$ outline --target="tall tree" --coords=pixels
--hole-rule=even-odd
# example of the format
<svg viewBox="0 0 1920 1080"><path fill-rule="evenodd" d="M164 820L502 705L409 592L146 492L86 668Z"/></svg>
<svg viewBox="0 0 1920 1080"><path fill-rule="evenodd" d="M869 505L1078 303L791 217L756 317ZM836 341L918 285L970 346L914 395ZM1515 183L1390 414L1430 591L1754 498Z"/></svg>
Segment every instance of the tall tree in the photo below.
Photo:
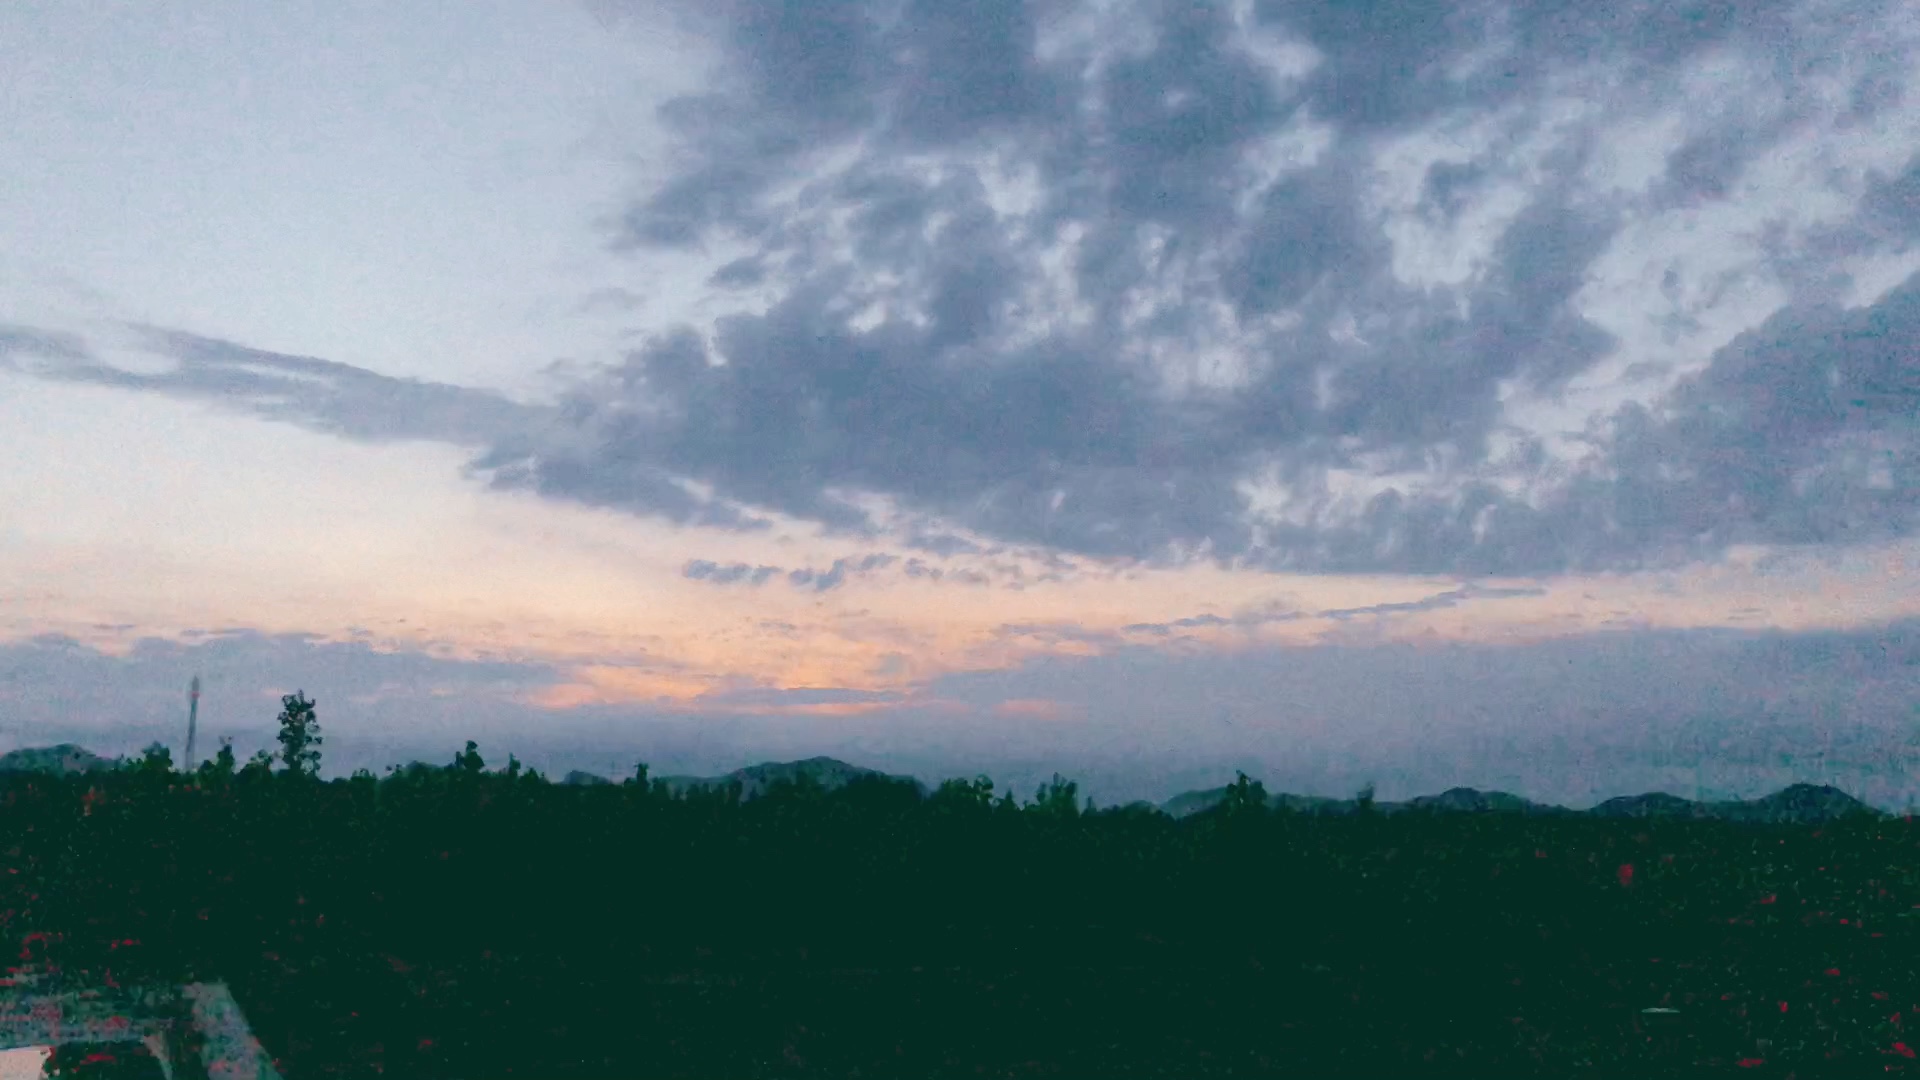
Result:
<svg viewBox="0 0 1920 1080"><path fill-rule="evenodd" d="M1268 808L1269 798L1262 782L1250 779L1244 772L1236 771L1237 781L1227 788L1223 802L1229 813L1264 813Z"/></svg>
<svg viewBox="0 0 1920 1080"><path fill-rule="evenodd" d="M464 751L457 753L452 763L452 768L469 775L476 775L484 771L484 760L478 752L476 742L469 740L465 744Z"/></svg>
<svg viewBox="0 0 1920 1080"><path fill-rule="evenodd" d="M319 747L323 741L320 735L315 709L316 702L305 698L304 691L282 697L283 709L279 717L280 731L277 738L282 747L281 757L288 772L298 776L309 777L317 776L321 758Z"/></svg>
<svg viewBox="0 0 1920 1080"><path fill-rule="evenodd" d="M200 763L196 773L204 780L219 783L231 780L236 772L236 760L230 741L223 739L216 757Z"/></svg>
<svg viewBox="0 0 1920 1080"><path fill-rule="evenodd" d="M155 741L147 746L140 757L133 762L136 771L144 775L166 775L173 771L170 749L162 743Z"/></svg>
<svg viewBox="0 0 1920 1080"><path fill-rule="evenodd" d="M1040 813L1063 817L1077 817L1080 812L1076 799L1077 793L1077 782L1066 780L1056 771L1048 783L1037 790L1035 800L1030 806Z"/></svg>

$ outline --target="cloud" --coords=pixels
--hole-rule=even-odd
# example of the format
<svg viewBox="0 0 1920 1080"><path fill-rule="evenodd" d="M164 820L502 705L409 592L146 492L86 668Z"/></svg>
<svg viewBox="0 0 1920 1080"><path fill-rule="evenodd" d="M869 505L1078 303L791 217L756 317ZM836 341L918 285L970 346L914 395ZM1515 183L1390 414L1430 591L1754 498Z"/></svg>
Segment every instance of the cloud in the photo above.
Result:
<svg viewBox="0 0 1920 1080"><path fill-rule="evenodd" d="M271 746L279 694L302 689L319 702L329 775L416 759L442 764L469 737L497 765L509 751L555 775L576 767L614 775L648 760L658 773L714 774L755 762L825 754L934 780L984 771L1024 792L1058 769L1103 803L1228 782L1237 766L1277 789L1344 796L1372 778L1391 799L1467 783L1577 804L1658 787L1688 795L1697 776L1713 790L1751 796L1796 780L1831 779L1884 805L1901 806L1912 791L1910 715L1920 695L1920 625L1910 621L1847 632L1665 630L1584 634L1531 644L1345 644L1181 653L1106 639L1098 655L1038 657L1016 668L955 673L896 690L724 684L687 703L540 708L525 702L530 692L564 683L570 673L526 659L461 660L300 635L213 630L186 644L147 639L118 656L55 637L0 645L0 742L19 746L74 741L103 753L132 753L156 737L182 749L187 678L205 675L199 734L209 752L230 735L241 757ZM1031 625L1009 633L1085 635L1075 628Z"/></svg>
<svg viewBox="0 0 1920 1080"><path fill-rule="evenodd" d="M42 377L204 401L327 434L368 442L423 440L480 448L540 426L546 410L517 403L493 392L419 380L387 377L337 361L275 353L181 331L148 326L131 326L136 351L171 362L171 369L157 373L130 371L109 363L77 336L47 334L22 328L0 332L0 364L10 364L12 353L35 353L52 363L25 370Z"/></svg>
<svg viewBox="0 0 1920 1080"><path fill-rule="evenodd" d="M744 582L756 587L776 576L785 575L790 584L797 588L809 588L819 592L829 591L843 584L849 576L864 576L886 568L899 561L897 556L875 553L857 558L838 558L825 570L802 568L787 570L777 566L736 563L723 566L709 560L691 559L683 568L682 573L685 578L706 581L719 586Z"/></svg>
<svg viewBox="0 0 1920 1080"><path fill-rule="evenodd" d="M1465 8L1399 3L985 4L768 3L715 7L704 24L724 57L713 87L661 110L682 145L683 169L624 217L623 244L696 248L718 237L749 246L714 282L761 289L771 304L664 334L572 395L565 416L584 437L571 447L527 446L489 458L541 490L651 514L657 491L605 481L644 461L740 501L860 534L891 528L936 538L951 527L996 540L1093 555L1324 570L1539 573L1629 566L1716 551L1735 538L1837 542L1909 528L1905 512L1838 479L1789 512L1763 473L1810 469L1833 478L1850 451L1819 441L1790 446L1791 466L1752 460L1745 506L1693 497L1737 481L1665 481L1642 459L1648 438L1705 458L1700 416L1749 402L1738 380L1697 377L1670 400L1643 400L1589 414L1594 457L1569 461L1515 421L1504 402L1516 391L1551 399L1623 347L1580 298L1636 199L1639 212L1743 200L1739 179L1770 145L1854 115L1868 78L1877 109L1900 111L1906 71L1862 71L1837 103L1799 89L1768 58L1812 64L1889 14L1876 8L1852 31L1785 3L1494 4ZM1592 178L1616 113L1680 117L1682 137L1655 157L1655 182L1628 199ZM1865 196L1859 229L1887 234L1904 207L1897 180ZM1803 375L1830 363L1830 339L1806 333L1769 363ZM1714 78L1744 87L1728 107L1694 119L1690 87ZM1252 512L1245 486L1259 476L1284 489L1292 509L1276 517ZM884 522L836 497L849 490L885 496L901 514ZM1806 525L1838 501L1857 528ZM1818 315L1799 306L1777 316L1770 333ZM1714 360L1724 374L1750 342ZM1828 262L1862 249L1855 235Z"/></svg>
<svg viewBox="0 0 1920 1080"><path fill-rule="evenodd" d="M875 691L845 688L795 688L750 687L726 689L702 695L698 702L702 706L743 709L769 706L784 708L823 706L874 706L898 703L905 700L905 694L893 691Z"/></svg>
<svg viewBox="0 0 1920 1080"><path fill-rule="evenodd" d="M44 375L206 399L356 439L431 438L479 448L470 470L496 486L686 523L760 532L780 513L841 535L950 556L1000 544L1093 557L1302 571L1524 576L1671 565L1750 544L1840 545L1913 535L1920 440L1911 421L1913 280L1855 310L1841 304L1861 258L1912 250L1920 112L1908 56L1920 43L1900 4L1857 3L1839 20L1818 3L1633 0L1627 4L989 0L983 3L736 0L664 6L718 50L710 85L660 109L679 152L666 179L619 214L615 243L630 250L726 251L707 283L723 313L708 325L661 327L620 362L570 377L551 408L163 330L146 337L179 367L153 376L94 362L79 343L21 329L0 337L0 362ZM784 570L794 586L827 591L856 572L842 564ZM735 566L690 575L719 583L765 580ZM930 578L941 570L909 559L900 572Z"/></svg>
<svg viewBox="0 0 1920 1080"><path fill-rule="evenodd" d="M30 327L0 324L0 365L18 369L23 367L22 360L37 360L68 364L83 363L90 357L85 343L78 335L56 332Z"/></svg>
<svg viewBox="0 0 1920 1080"><path fill-rule="evenodd" d="M1059 570L1049 570L1030 579L1019 563L990 563L985 571L970 566L946 567L934 566L918 558L905 558L886 553L870 553L864 556L836 558L827 568L803 567L794 568L739 562L723 565L704 559L689 560L682 568L682 577L723 586L741 583L758 586L775 577L784 576L793 588L824 592L838 588L851 578L870 577L897 566L897 573L911 579L954 582L975 586L989 586L999 577L1002 588L1018 591L1026 588L1029 581L1063 581L1067 575Z"/></svg>
<svg viewBox="0 0 1920 1080"><path fill-rule="evenodd" d="M316 702L330 751L338 746L364 762L395 733L452 747L465 727L507 731L529 710L516 699L562 682L566 673L546 663L517 659L452 659L413 649L385 649L368 640L334 642L309 634L267 634L245 629L196 631L183 642L143 637L120 656L55 635L0 645L0 736L22 746L74 740L103 753L131 751L158 737L184 754L186 688L190 676L204 677L199 720L200 747L210 756L220 735L232 735L243 758L254 748L271 748L280 695L305 690Z"/></svg>
<svg viewBox="0 0 1920 1080"><path fill-rule="evenodd" d="M21 327L0 327L0 367L54 380L160 394L180 399L202 401L227 409L357 441L379 443L418 440L487 449L468 470L499 489L562 487L591 502L606 502L615 491L645 500L655 513L682 522L746 532L766 531L772 523L724 499L706 498L661 469L638 463L616 473L604 469L575 473L560 465L535 478L492 459L520 447L568 440L565 415L548 406L525 404L488 390L388 376L340 362L271 352L178 330L138 325L122 328L133 336L130 353L167 360L171 368L160 372L131 371L108 362L80 336Z"/></svg>
<svg viewBox="0 0 1920 1080"><path fill-rule="evenodd" d="M1414 613L1450 608L1469 601L1478 600L1544 596L1548 591L1538 587L1497 587L1466 584L1416 601L1385 603L1359 607L1307 611L1276 603L1242 610L1229 617L1206 613L1165 622L1129 624L1121 628L1121 633L1166 638L1181 630L1233 627L1249 629L1268 624L1313 619L1329 619L1343 622L1362 618Z"/></svg>
<svg viewBox="0 0 1920 1080"><path fill-rule="evenodd" d="M690 560L683 568L683 576L690 579L707 581L717 585L726 585L744 581L757 587L782 572L779 567L764 565L754 566L743 562L722 566L708 560Z"/></svg>
<svg viewBox="0 0 1920 1080"><path fill-rule="evenodd" d="M1468 600L1519 597L1533 597L1546 595L1546 589L1533 587L1499 588L1468 585L1411 602L1385 603L1356 608L1334 609L1319 611L1317 617L1346 620L1359 617L1422 612L1454 607Z"/></svg>
<svg viewBox="0 0 1920 1080"><path fill-rule="evenodd" d="M1453 500L1376 496L1358 523L1298 538L1325 545L1328 566L1363 570L1388 539L1427 565L1453 552L1455 570L1493 572L1506 567L1568 566L1591 568L1683 562L1743 545L1854 545L1912 535L1920 518L1920 375L1911 358L1920 350L1920 278L1912 278L1871 307L1849 311L1825 304L1787 308L1720 350L1704 371L1681 382L1658 409L1630 402L1612 416L1600 441L1605 455L1534 505L1483 484Z"/></svg>
<svg viewBox="0 0 1920 1080"><path fill-rule="evenodd" d="M1073 622L1057 621L1041 623L1016 623L1004 624L996 629L995 636L1003 638L1030 638L1046 645L1077 644L1100 646L1118 645L1121 641L1117 635L1107 632L1089 629Z"/></svg>
<svg viewBox="0 0 1920 1080"><path fill-rule="evenodd" d="M1584 806L1615 794L1660 789L1691 795L1697 777L1711 789L1750 797L1799 780L1830 779L1892 807L1914 795L1910 718L1920 687L1920 627L1910 621L1852 631L1644 630L1589 633L1524 644L1365 642L1180 653L1152 644L1125 645L1090 656L1046 656L1009 670L956 673L926 685L926 695L979 706L984 716L953 737L970 748L998 738L1008 758L1050 759L1067 775L1113 774L1131 764L1133 791L1153 786L1143 779L1212 763L1214 784L1228 782L1236 764L1278 790L1345 796L1372 778L1394 799L1465 784ZM991 722L1001 702L1066 701L1099 723L1097 732Z"/></svg>
<svg viewBox="0 0 1920 1080"><path fill-rule="evenodd" d="M1187 617L1164 623L1135 623L1122 627L1122 633L1141 633L1161 637L1167 636L1177 629L1184 629L1233 625L1233 621L1210 613L1197 616Z"/></svg>
<svg viewBox="0 0 1920 1080"><path fill-rule="evenodd" d="M799 588L810 588L820 593L839 587L850 576L864 576L878 570L886 568L899 561L896 555L874 553L857 559L847 558L836 559L829 568L823 571L807 568L793 570L787 575L790 583Z"/></svg>

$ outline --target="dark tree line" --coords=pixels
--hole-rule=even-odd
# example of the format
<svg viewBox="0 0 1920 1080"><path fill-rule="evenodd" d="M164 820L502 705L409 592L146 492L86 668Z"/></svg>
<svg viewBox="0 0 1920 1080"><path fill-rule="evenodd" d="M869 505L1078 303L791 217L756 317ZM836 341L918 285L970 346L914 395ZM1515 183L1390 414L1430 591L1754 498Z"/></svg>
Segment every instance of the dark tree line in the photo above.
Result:
<svg viewBox="0 0 1920 1080"><path fill-rule="evenodd" d="M227 979L290 1080L321 1076L1256 1075L1697 1075L1759 1061L1802 1070L1904 1067L1906 1009L1920 1009L1912 913L1920 909L1915 834L1905 822L1856 822L1819 828L1412 813L1319 818L1269 808L1262 785L1240 774L1219 807L1180 821L1144 806L1095 810L1058 774L1023 803L985 777L946 780L932 792L876 775L828 791L805 775L746 800L738 784L675 793L643 764L617 785L558 785L513 758L491 770L472 741L441 767L418 765L323 782L315 702L286 697L279 754L237 767L230 747L185 775L157 752L109 774L0 777L0 933L23 960L113 981Z"/></svg>

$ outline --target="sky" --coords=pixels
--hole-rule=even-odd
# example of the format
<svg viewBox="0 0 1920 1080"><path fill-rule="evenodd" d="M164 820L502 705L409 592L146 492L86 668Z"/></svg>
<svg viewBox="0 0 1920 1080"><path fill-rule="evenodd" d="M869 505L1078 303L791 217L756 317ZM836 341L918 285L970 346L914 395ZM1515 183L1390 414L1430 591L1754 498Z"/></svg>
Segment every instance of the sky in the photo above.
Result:
<svg viewBox="0 0 1920 1080"><path fill-rule="evenodd" d="M1434 3L1282 0L531 0L16 3L0 7L0 749L74 740L106 754L184 743L187 679L203 675L199 751L271 747L280 694L318 701L327 774L451 756L466 739L547 770L709 772L820 753L934 780L986 772L1021 795L1058 770L1103 804L1221 784L1241 768L1276 790L1343 795L1372 780L1386 799L1471 784L1574 805L1650 788L1734 798L1819 779L1893 806L1920 789L1920 5L1891 2Z"/></svg>

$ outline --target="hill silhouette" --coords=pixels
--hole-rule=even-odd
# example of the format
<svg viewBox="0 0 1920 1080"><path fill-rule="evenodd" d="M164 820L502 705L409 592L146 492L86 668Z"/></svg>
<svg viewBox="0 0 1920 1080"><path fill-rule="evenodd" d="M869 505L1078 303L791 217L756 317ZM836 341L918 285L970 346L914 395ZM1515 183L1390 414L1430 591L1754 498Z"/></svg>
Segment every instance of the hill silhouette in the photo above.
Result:
<svg viewBox="0 0 1920 1080"><path fill-rule="evenodd" d="M1618 796L1584 811L1538 802L1511 793L1456 787L1436 795L1419 796L1403 802L1377 802L1375 811L1386 814L1420 811L1451 813L1499 812L1535 816L1583 816L1605 818L1638 818L1663 817L1765 823L1821 823L1856 816L1889 816L1833 786L1797 783L1777 792L1751 800L1697 802L1662 792ZM1269 796L1268 806L1306 814L1341 815L1359 812L1357 800L1280 793ZM1183 817L1206 812L1225 801L1227 787L1183 793L1161 804L1160 809L1171 816Z"/></svg>
<svg viewBox="0 0 1920 1080"><path fill-rule="evenodd" d="M61 775L107 770L119 767L120 761L99 756L75 744L63 743L47 747L20 748L0 756L0 773L34 772Z"/></svg>
<svg viewBox="0 0 1920 1080"><path fill-rule="evenodd" d="M929 792L928 786L917 778L887 774L879 770L853 765L825 755L788 762L763 762L714 777L670 776L658 778L677 794L696 787L721 788L732 782L741 784L741 798L754 798L776 783L796 781L804 776L830 791L844 786L857 777L871 775L911 781L923 796Z"/></svg>
<svg viewBox="0 0 1920 1080"><path fill-rule="evenodd" d="M1766 823L1819 823L1859 815L1884 817L1889 815L1832 786L1800 783L1752 800L1695 801L1663 792L1616 796L1584 811L1538 802L1511 793L1460 787L1399 802L1376 802L1375 811L1384 814L1418 811L1450 813L1500 812L1527 815L1568 815L1607 818L1685 818ZM793 761L759 763L716 776L675 775L656 778L676 795L698 788L719 789L738 781L742 798L755 798L777 783L807 778L830 792L858 777L870 775L911 782L924 797L932 789L918 778L887 773L822 755ZM64 743L46 747L21 748L0 756L0 774L29 772L65 775L121 768L122 759L102 757L76 744ZM1178 819L1206 812L1226 800L1229 788L1224 786L1180 793L1157 805L1136 799L1130 807L1152 808ZM1277 792L1268 797L1269 808L1313 815L1344 815L1359 811L1357 800ZM600 786L615 782L594 772L568 771L561 783L577 786ZM416 760L397 772L432 771L438 767Z"/></svg>

